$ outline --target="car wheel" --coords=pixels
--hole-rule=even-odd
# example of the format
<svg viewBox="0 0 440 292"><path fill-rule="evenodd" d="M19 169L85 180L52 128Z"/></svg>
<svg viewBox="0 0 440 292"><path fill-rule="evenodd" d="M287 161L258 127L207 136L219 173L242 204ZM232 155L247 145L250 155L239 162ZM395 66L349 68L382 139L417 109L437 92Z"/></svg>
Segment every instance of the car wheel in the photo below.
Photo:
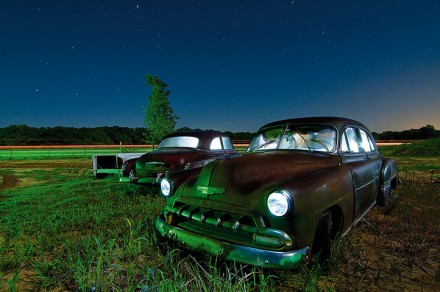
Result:
<svg viewBox="0 0 440 292"><path fill-rule="evenodd" d="M317 227L314 240L312 251L314 255L319 255L319 262L322 264L329 260L330 256L332 236L333 222L333 218L332 213L329 209L322 214Z"/></svg>
<svg viewBox="0 0 440 292"><path fill-rule="evenodd" d="M379 193L377 197L377 205L382 207L387 205L391 196L391 187L384 191L379 191Z"/></svg>

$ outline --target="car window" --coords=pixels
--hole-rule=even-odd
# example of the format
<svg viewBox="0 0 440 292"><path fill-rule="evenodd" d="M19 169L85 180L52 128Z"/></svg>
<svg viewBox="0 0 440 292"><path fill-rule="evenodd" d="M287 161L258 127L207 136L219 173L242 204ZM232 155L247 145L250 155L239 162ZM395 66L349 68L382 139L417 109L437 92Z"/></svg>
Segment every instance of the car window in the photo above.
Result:
<svg viewBox="0 0 440 292"><path fill-rule="evenodd" d="M365 130L351 127L346 129L343 135L341 143L341 150L344 152L361 153L366 152L370 152L375 150L374 144L367 132Z"/></svg>
<svg viewBox="0 0 440 292"><path fill-rule="evenodd" d="M361 152L359 140L360 140L360 138L355 128L348 128L347 130L346 128L344 135L348 145L348 147L347 151L350 152L357 153Z"/></svg>
<svg viewBox="0 0 440 292"><path fill-rule="evenodd" d="M229 138L225 137L222 137L223 147L226 150L232 150L234 148L232 143Z"/></svg>
<svg viewBox="0 0 440 292"><path fill-rule="evenodd" d="M264 129L256 135L248 148L248 152L252 151L278 149L287 150L298 150L317 151L330 153L335 151L336 139L336 129L326 124L290 124L292 125L278 126L274 128Z"/></svg>
<svg viewBox="0 0 440 292"><path fill-rule="evenodd" d="M345 132L344 132L341 142L341 150L344 152L349 152L348 142L347 140L347 136Z"/></svg>
<svg viewBox="0 0 440 292"><path fill-rule="evenodd" d="M370 135L367 135L369 134L365 132L367 140L368 140L368 144L369 144L370 151L374 151L377 150L374 142Z"/></svg>
<svg viewBox="0 0 440 292"><path fill-rule="evenodd" d="M166 138L159 143L158 148L171 147L182 147L197 148L197 147L199 143L199 139L195 137L187 136L179 136L175 137L172 137Z"/></svg>
<svg viewBox="0 0 440 292"><path fill-rule="evenodd" d="M255 151L260 150L267 150L276 149L280 140L279 140L285 130L286 126L285 125L283 126L279 126L274 128L266 129L261 132L260 132L254 137L247 150L247 152Z"/></svg>
<svg viewBox="0 0 440 292"><path fill-rule="evenodd" d="M361 138L361 146L364 150L366 152L370 152L372 151L371 146L371 144L369 140L368 135L364 130L360 130Z"/></svg>
<svg viewBox="0 0 440 292"><path fill-rule="evenodd" d="M214 138L211 142L210 147L211 150L220 150L222 149L222 145L221 142L220 137L218 137Z"/></svg>

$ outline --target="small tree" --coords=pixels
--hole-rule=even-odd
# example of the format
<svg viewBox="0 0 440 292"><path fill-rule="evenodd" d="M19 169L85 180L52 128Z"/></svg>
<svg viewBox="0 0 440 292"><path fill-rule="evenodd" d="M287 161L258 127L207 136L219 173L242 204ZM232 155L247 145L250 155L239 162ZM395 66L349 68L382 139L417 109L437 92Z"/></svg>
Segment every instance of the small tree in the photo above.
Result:
<svg viewBox="0 0 440 292"><path fill-rule="evenodd" d="M174 111L168 100L169 90L167 90L167 85L159 78L157 76L145 75L146 80L146 84L151 86L152 90L150 95L148 98L148 103L146 107L144 107L145 117L145 124L149 131L149 135L154 149L154 145L160 141L164 136L174 131L175 126L178 118L174 113Z"/></svg>

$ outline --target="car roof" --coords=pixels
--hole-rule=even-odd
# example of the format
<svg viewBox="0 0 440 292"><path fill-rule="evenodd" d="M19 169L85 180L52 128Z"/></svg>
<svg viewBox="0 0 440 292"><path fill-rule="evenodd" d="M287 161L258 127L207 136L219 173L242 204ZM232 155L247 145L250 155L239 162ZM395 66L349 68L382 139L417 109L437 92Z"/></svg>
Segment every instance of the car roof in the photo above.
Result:
<svg viewBox="0 0 440 292"><path fill-rule="evenodd" d="M348 118L328 116L323 116L321 117L310 117L296 118L281 120L269 123L261 127L260 130L269 127L286 124L307 123L322 123L331 125L335 127L339 130L348 125L352 125L364 128L368 130L368 128L363 124L357 121Z"/></svg>
<svg viewBox="0 0 440 292"><path fill-rule="evenodd" d="M230 138L228 136L219 131L211 130L194 130L190 131L180 131L174 132L164 137L166 138L170 137L187 136L195 137L201 139L210 139L221 136L222 137L226 137Z"/></svg>

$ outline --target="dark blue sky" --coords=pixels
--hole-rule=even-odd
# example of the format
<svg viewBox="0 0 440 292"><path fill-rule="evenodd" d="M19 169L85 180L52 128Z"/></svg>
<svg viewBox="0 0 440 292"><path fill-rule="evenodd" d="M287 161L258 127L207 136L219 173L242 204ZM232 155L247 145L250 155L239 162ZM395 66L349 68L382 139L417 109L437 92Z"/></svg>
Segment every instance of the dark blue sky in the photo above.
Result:
<svg viewBox="0 0 440 292"><path fill-rule="evenodd" d="M376 132L417 128L430 124L440 130L440 1L424 1L348 0L344 1L278 0L227 1L223 0L170 1L26 0L4 0L0 10L0 127L17 124L39 127L67 126L72 127L120 126L144 127L143 107L151 90L145 83L144 74L158 75L168 85L170 102L179 118L177 127L208 128L235 131L254 131L265 123L284 118L322 115L343 116L359 120Z"/></svg>

